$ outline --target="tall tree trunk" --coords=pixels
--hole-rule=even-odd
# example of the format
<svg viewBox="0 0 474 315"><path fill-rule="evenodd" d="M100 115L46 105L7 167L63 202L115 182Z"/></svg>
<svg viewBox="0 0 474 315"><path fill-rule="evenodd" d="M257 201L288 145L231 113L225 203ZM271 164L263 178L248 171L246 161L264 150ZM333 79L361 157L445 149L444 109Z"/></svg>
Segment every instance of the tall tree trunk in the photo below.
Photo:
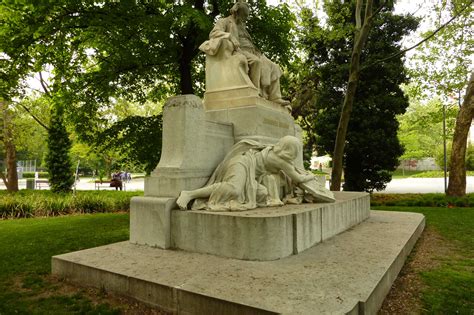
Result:
<svg viewBox="0 0 474 315"><path fill-rule="evenodd" d="M192 61L187 58L187 53L184 52L183 56L180 61L179 67L180 75L180 84L181 94L194 94L193 84L192 80L191 69L191 62Z"/></svg>
<svg viewBox="0 0 474 315"><path fill-rule="evenodd" d="M457 115L452 146L450 171L449 176L449 182L447 192L447 196L462 196L466 194L466 171L465 160L468 134L474 115L474 71L473 71L470 78L463 103Z"/></svg>
<svg viewBox="0 0 474 315"><path fill-rule="evenodd" d="M4 101L0 101L0 106L2 113L3 117L3 140L5 152L5 157L7 172L6 176L1 169L0 171L0 175L8 191L15 192L19 190L18 184L18 180L16 154L16 148L13 141L13 133L11 121L11 114L8 110L8 104Z"/></svg>
<svg viewBox="0 0 474 315"><path fill-rule="evenodd" d="M344 100L337 130L335 145L333 153L333 166L331 176L331 185L330 189L334 191L339 191L341 186L341 182L344 154L344 150L348 126L358 84L360 69L360 59L361 53L367 39L370 29L373 16L372 10L373 0L367 0L363 24L362 26L361 17L362 0L358 0L356 7L356 27L354 39L354 44L351 59L347 89Z"/></svg>

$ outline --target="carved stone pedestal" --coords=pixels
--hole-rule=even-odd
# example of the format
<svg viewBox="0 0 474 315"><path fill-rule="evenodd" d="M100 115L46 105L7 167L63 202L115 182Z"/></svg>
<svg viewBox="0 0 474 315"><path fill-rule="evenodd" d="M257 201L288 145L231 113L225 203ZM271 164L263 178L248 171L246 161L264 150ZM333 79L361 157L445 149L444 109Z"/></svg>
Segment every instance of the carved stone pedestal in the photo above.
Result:
<svg viewBox="0 0 474 315"><path fill-rule="evenodd" d="M286 205L282 207L259 208L242 212L185 211L175 210L171 212L171 247L194 252L213 254L219 256L247 260L257 260L262 261L279 259L300 253L317 244L367 219L370 211L370 198L367 193L353 192L335 193L336 203L327 203L292 205Z"/></svg>

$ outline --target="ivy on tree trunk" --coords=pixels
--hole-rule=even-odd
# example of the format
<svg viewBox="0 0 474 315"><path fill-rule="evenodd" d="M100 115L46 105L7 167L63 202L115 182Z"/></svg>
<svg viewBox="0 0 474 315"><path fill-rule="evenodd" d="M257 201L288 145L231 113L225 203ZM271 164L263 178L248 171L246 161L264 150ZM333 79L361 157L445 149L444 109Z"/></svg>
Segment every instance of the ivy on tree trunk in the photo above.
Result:
<svg viewBox="0 0 474 315"><path fill-rule="evenodd" d="M46 159L46 162L49 173L49 184L52 192L69 192L74 182L73 170L71 161L69 156L69 152L71 147L71 142L64 124L63 109L59 106L53 106L51 113L51 117L50 126L48 132L48 151Z"/></svg>

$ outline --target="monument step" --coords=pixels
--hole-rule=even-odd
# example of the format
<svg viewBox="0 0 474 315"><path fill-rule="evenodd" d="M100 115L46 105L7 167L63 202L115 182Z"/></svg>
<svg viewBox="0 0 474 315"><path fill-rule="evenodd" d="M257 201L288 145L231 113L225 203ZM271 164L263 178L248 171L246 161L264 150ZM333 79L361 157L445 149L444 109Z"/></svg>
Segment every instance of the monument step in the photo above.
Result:
<svg viewBox="0 0 474 315"><path fill-rule="evenodd" d="M376 314L409 253L423 230L425 221L422 214L379 211L371 211L370 218L360 224L297 255L274 261L247 261L176 250L164 250L123 242L52 257L52 273L80 285L98 287L128 296L177 314Z"/></svg>

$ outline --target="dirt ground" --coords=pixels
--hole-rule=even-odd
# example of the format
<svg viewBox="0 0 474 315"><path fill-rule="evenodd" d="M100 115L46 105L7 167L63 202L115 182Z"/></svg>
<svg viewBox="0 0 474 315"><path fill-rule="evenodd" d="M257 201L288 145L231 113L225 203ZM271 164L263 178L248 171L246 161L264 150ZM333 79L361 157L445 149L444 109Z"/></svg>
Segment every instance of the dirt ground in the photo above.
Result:
<svg viewBox="0 0 474 315"><path fill-rule="evenodd" d="M426 227L412 252L394 283L381 308L379 314L387 315L400 314L418 314L422 313L422 304L420 298L420 293L423 288L423 284L419 275L420 271L427 271L436 268L440 263L436 257L447 255L452 251L448 241L444 240L436 231Z"/></svg>

